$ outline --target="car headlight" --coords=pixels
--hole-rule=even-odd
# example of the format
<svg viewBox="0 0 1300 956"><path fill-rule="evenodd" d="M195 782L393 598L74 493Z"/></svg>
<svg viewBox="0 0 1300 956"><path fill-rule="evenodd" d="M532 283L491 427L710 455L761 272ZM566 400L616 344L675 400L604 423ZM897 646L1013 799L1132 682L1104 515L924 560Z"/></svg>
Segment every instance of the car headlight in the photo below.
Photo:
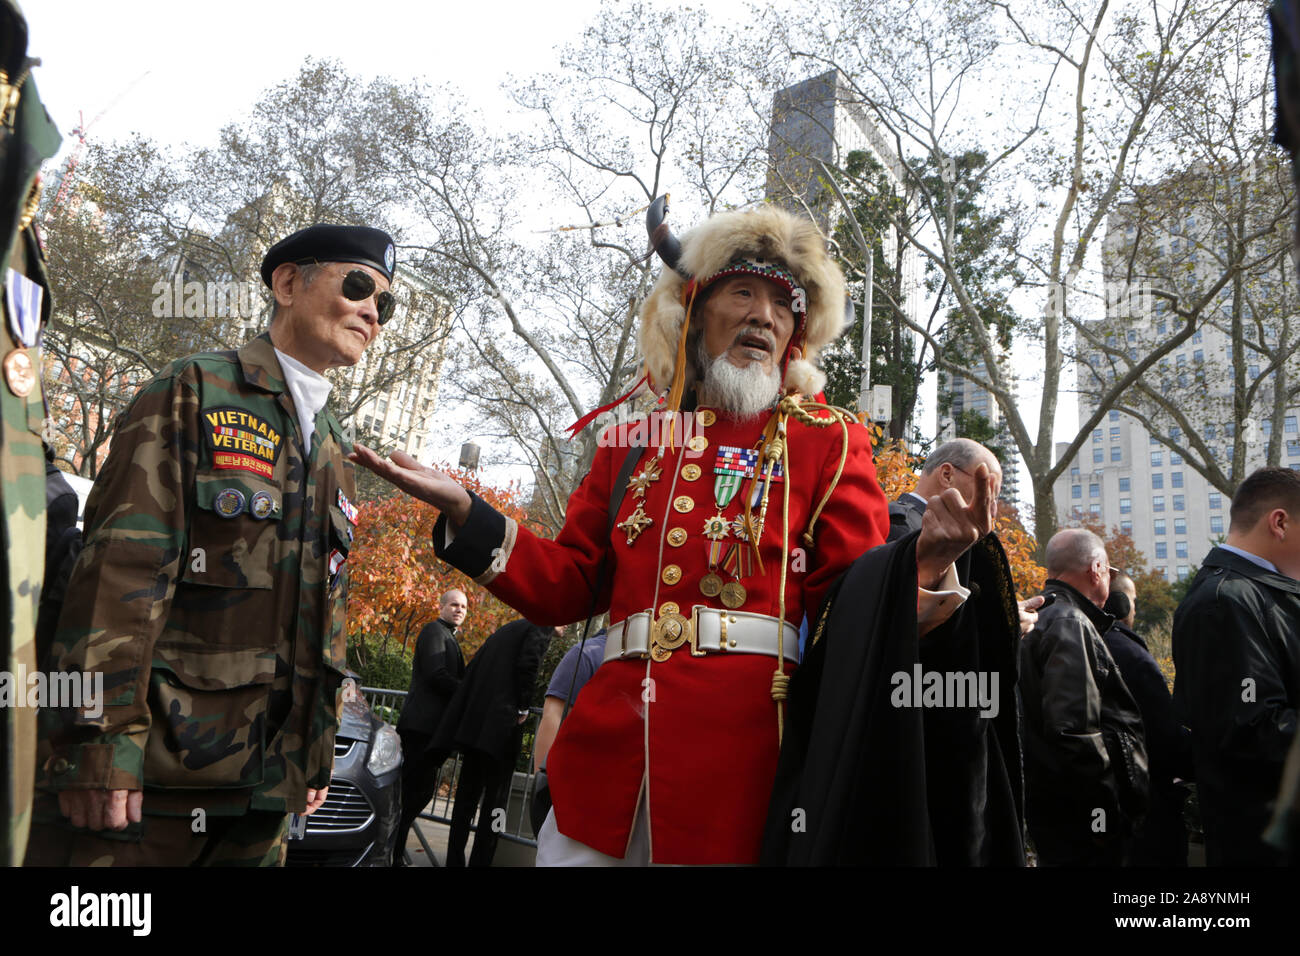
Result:
<svg viewBox="0 0 1300 956"><path fill-rule="evenodd" d="M394 728L383 724L375 733L366 766L371 775L379 776L392 770L400 764L402 756L400 739Z"/></svg>

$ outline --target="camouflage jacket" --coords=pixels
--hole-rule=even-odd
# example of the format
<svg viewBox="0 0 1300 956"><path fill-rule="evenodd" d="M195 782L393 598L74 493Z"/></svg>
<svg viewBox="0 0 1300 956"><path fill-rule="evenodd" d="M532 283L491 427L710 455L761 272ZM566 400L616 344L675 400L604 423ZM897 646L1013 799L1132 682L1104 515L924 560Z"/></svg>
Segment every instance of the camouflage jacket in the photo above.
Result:
<svg viewBox="0 0 1300 956"><path fill-rule="evenodd" d="M11 312L10 296L0 293L0 359L7 360L0 389L0 587L0 670L13 675L35 672L35 622L43 576L45 545L45 475L41 436L45 413L41 379L41 361L31 314L26 324ZM60 141L56 127L44 109L29 71L36 63L27 56L27 23L15 2L0 0L0 266L8 283L11 271L42 287L39 324L49 321L51 302L42 251L31 223L39 197L38 173L42 162L56 154ZM24 855L32 803L32 787L36 763L36 711L29 706L0 706L0 866L19 865ZM23 396L24 378L31 391Z"/></svg>
<svg viewBox="0 0 1300 956"><path fill-rule="evenodd" d="M329 784L345 657L346 560L356 515L354 477L340 425L326 408L317 416L310 455L304 459L296 413L269 338L265 333L235 352L203 353L175 362L143 387L116 424L111 450L86 504L86 544L71 578L55 644L62 670L104 672L104 712L96 719L85 710L53 727L53 754L45 763L51 788L145 789L145 813L185 813L198 806L219 814L254 809L301 811L307 790Z"/></svg>

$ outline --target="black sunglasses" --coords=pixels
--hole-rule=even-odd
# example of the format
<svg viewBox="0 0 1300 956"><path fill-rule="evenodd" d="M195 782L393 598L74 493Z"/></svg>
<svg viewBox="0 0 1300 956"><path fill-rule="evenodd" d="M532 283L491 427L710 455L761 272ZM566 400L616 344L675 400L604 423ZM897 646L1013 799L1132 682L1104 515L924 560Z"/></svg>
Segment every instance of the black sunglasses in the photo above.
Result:
<svg viewBox="0 0 1300 956"><path fill-rule="evenodd" d="M360 269L354 269L347 272L342 279L342 294L351 301L362 301L375 294L376 282L370 274ZM394 295L389 291L381 291L377 298L378 324L382 326L392 317L396 303ZM298 263L299 265L310 264L321 267L324 263L309 259Z"/></svg>
<svg viewBox="0 0 1300 956"><path fill-rule="evenodd" d="M342 294L351 301L362 301L374 295L376 288L376 282L370 274L362 270L356 269L348 271L342 280ZM390 291L382 291L377 295L378 324L382 326L391 318L395 308L395 298Z"/></svg>

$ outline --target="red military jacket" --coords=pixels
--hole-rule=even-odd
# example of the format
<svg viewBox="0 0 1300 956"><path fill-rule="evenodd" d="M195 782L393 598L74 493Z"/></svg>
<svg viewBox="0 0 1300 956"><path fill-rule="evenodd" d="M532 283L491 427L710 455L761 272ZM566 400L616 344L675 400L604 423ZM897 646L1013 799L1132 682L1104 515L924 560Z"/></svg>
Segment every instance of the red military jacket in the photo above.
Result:
<svg viewBox="0 0 1300 956"><path fill-rule="evenodd" d="M648 659L607 660L583 689L548 756L548 775L559 832L604 853L624 857L643 785L649 810L652 862L682 864L756 863L778 755L778 723L771 691L776 656L722 652L694 658L686 646L661 663ZM711 568L705 520L716 515L715 470L745 458L734 453L720 463L719 450L755 448L768 416L739 420L712 409L701 409L678 434L676 449L664 447L660 478L646 485L643 509L652 522L629 545L627 528L607 530L611 490L631 443L647 443L634 476L655 456L665 416L655 412L647 422L618 426L603 433L590 471L568 502L565 524L555 540L541 539L474 496L470 517L448 545L445 518L434 528L435 551L538 625L567 624L588 615L602 554L611 561L595 613L609 610L611 624L648 609L658 617L669 601L688 617L695 604L724 609L721 597L706 597L699 584ZM789 474L773 482L759 546L764 569L741 579L747 595L738 610L777 617L781 567L787 561L784 618L797 628L806 614L811 619L832 582L863 552L887 540L888 507L877 480L866 428L850 424L842 475L816 522L812 548L802 540L812 515L831 485L844 449L843 428L806 426L791 416L788 421ZM789 556L782 557L783 481L789 483ZM752 487L748 480L721 514L735 519ZM628 490L616 518L623 523L642 501Z"/></svg>

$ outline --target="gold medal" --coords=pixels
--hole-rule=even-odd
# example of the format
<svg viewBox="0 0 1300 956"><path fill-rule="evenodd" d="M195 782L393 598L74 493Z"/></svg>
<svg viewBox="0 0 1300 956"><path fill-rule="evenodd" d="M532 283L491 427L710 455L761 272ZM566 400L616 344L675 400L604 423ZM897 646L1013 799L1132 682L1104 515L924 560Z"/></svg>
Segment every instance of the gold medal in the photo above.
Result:
<svg viewBox="0 0 1300 956"><path fill-rule="evenodd" d="M723 591L723 580L718 574L710 572L701 579L699 586L701 592L706 596L711 598L716 597Z"/></svg>
<svg viewBox="0 0 1300 956"><path fill-rule="evenodd" d="M12 351L6 356L3 362L4 375L6 383L11 392L17 396L25 398L31 393L36 383L36 375L32 360L26 349L20 348Z"/></svg>
<svg viewBox="0 0 1300 956"><path fill-rule="evenodd" d="M634 541L641 532L652 524L653 520L644 511L639 502L636 508L624 521L615 526L625 531L627 536L626 540L628 545L632 545Z"/></svg>
<svg viewBox="0 0 1300 956"><path fill-rule="evenodd" d="M721 599L723 604L731 609L736 609L741 607L745 603L747 596L746 588L737 581L731 581L722 587L721 592Z"/></svg>
<svg viewBox="0 0 1300 956"><path fill-rule="evenodd" d="M693 464L687 464L682 468L681 475L684 480L691 481L701 478L702 470L699 465Z"/></svg>

